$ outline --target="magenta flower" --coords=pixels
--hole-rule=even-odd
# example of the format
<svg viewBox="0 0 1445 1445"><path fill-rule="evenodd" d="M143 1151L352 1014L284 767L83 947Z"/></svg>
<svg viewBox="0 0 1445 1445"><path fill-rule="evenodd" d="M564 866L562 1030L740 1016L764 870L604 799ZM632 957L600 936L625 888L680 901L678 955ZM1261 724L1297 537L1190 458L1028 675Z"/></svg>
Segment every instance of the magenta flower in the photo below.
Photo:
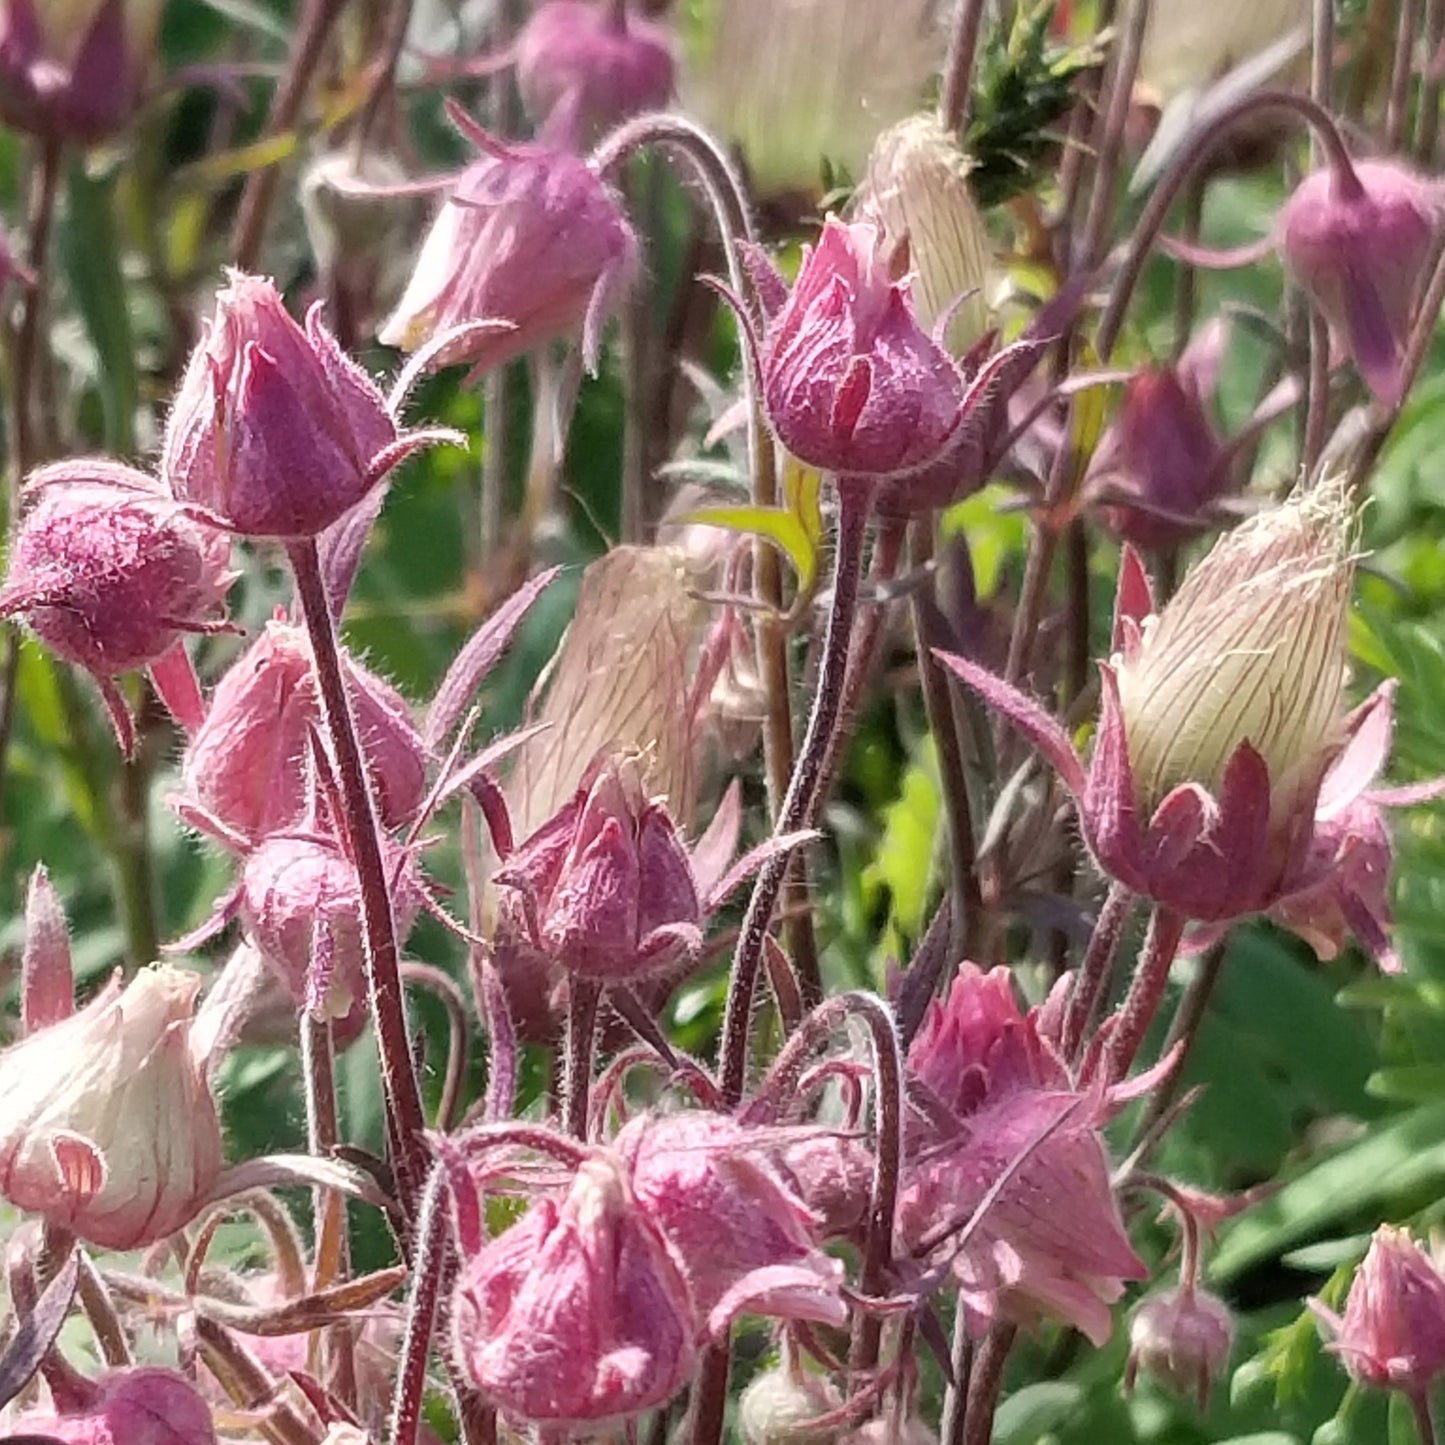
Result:
<svg viewBox="0 0 1445 1445"><path fill-rule="evenodd" d="M1156 1293L1144 1301L1132 1315L1129 1328L1130 1349L1124 1376L1125 1389L1131 1389L1140 1371L1152 1376L1176 1393L1193 1395L1202 1411L1207 1405L1210 1386L1227 1367L1235 1330L1232 1316L1221 1300L1206 1291L1186 1285Z"/></svg>
<svg viewBox="0 0 1445 1445"><path fill-rule="evenodd" d="M91 1397L83 1405L58 1412L28 1411L10 1423L17 1437L55 1440L65 1445L215 1445L216 1436L209 1408L191 1383L174 1370L152 1367L136 1367L115 1371L86 1386Z"/></svg>
<svg viewBox="0 0 1445 1445"><path fill-rule="evenodd" d="M1285 262L1327 320L1337 344L1351 357L1375 398L1391 407L1401 400L1403 352L1425 280L1425 269L1441 219L1438 186L1394 160L1384 159L1329 166L1306 177L1286 202L1277 222L1278 246Z"/></svg>
<svg viewBox="0 0 1445 1445"><path fill-rule="evenodd" d="M618 5L589 3L585 0L550 0L537 8L518 35L513 51L519 88L526 111L540 125L539 140L574 151L593 143L602 133L634 115L665 106L673 90L674 61L665 30Z"/></svg>
<svg viewBox="0 0 1445 1445"><path fill-rule="evenodd" d="M470 364L473 376L560 337L581 331L584 362L595 371L603 326L632 279L638 263L638 243L616 199L587 163L563 149L535 143L502 144L469 123L467 133L484 152L460 177L426 237L404 295L378 335L382 343L411 351L469 323L498 322L494 329L472 326L432 354L431 365Z"/></svg>
<svg viewBox="0 0 1445 1445"><path fill-rule="evenodd" d="M515 1225L463 1258L452 1301L452 1353L468 1379L486 1398L516 1423L597 1432L669 1401L688 1381L695 1359L692 1307L687 1285L662 1233L634 1196L621 1163L599 1152L581 1163L562 1203L540 1198Z"/></svg>

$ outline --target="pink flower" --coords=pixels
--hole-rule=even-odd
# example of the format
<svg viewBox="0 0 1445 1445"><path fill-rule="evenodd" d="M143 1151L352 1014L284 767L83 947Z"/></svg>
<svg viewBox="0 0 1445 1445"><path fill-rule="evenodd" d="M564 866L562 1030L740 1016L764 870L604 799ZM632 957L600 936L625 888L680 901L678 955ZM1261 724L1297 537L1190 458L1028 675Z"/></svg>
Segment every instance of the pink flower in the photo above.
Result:
<svg viewBox="0 0 1445 1445"><path fill-rule="evenodd" d="M668 1401L687 1384L695 1359L691 1305L687 1285L660 1230L636 1200L620 1162L600 1152L581 1163L561 1204L544 1198L533 1204L518 1222L463 1260L453 1297L452 1322L453 1354L467 1377L487 1399L515 1422L596 1432Z"/></svg>
<svg viewBox="0 0 1445 1445"><path fill-rule="evenodd" d="M382 343L410 351L470 322L494 321L505 324L487 332L474 329L434 352L432 365L470 364L474 375L580 329L586 366L595 371L603 325L637 269L639 245L617 201L585 161L562 149L540 144L503 145L472 126L467 133L486 152L462 174L425 239L410 281L394 313L377 334Z"/></svg>
<svg viewBox="0 0 1445 1445"><path fill-rule="evenodd" d="M278 619L269 622L250 649L232 664L217 685L204 720L189 741L182 762L183 793L176 801L183 814L196 807L241 839L253 843L266 834L296 824L306 809L308 748L312 728L321 729L321 715L310 649L304 630ZM399 827L416 815L426 789L426 753L403 698L387 683L344 652L342 659L380 819L387 829Z"/></svg>
<svg viewBox="0 0 1445 1445"><path fill-rule="evenodd" d="M199 976L158 965L139 972L123 990L117 978L81 1011L37 1030L0 1054L0 1193L13 1204L104 1248L123 1250L153 1244L189 1224L208 1199L220 1173L222 1158L220 1129L201 1051L192 1031Z"/></svg>
<svg viewBox="0 0 1445 1445"><path fill-rule="evenodd" d="M401 435L381 393L361 369L345 355L313 307L303 328L291 318L271 281L232 271L216 299L216 311L193 352L171 412L162 453L162 475L176 497L198 504L239 535L288 539L318 535L358 504L405 455L435 438L423 433Z"/></svg>
<svg viewBox="0 0 1445 1445"><path fill-rule="evenodd" d="M848 1315L840 1293L843 1267L820 1250L816 1237L817 1222L768 1160L768 1148L776 1141L752 1138L746 1127L722 1115L701 1111L683 1111L663 1116L640 1115L623 1128L615 1142L616 1152L629 1164L635 1197L662 1231L682 1264L700 1319L711 1337L722 1338L739 1312L843 1325Z"/></svg>
<svg viewBox="0 0 1445 1445"><path fill-rule="evenodd" d="M41 1411L26 1412L11 1423L18 1436L53 1439L67 1445L215 1445L216 1437L209 1408L190 1382L171 1369L138 1367L114 1371L94 1383L94 1397L81 1408L54 1413Z"/></svg>
<svg viewBox="0 0 1445 1445"><path fill-rule="evenodd" d="M1310 1305L1332 1339L1330 1348L1339 1355L1350 1378L1371 1387L1396 1389L1410 1397L1423 1398L1445 1367L1445 1279L1424 1249L1404 1230L1381 1224L1351 1284L1342 1319L1315 1299Z"/></svg>
<svg viewBox="0 0 1445 1445"><path fill-rule="evenodd" d="M1392 159L1333 164L1305 178L1286 202L1277 221L1278 246L1285 262L1327 320L1338 344L1350 355L1375 398L1391 407L1401 400L1403 352L1425 280L1425 269L1440 222L1440 202L1435 184Z"/></svg>
<svg viewBox="0 0 1445 1445"><path fill-rule="evenodd" d="M627 118L666 105L673 88L674 59L664 30L621 7L578 0L550 0L537 8L516 39L514 51L518 85L526 111L541 127L540 140L576 151Z"/></svg>
<svg viewBox="0 0 1445 1445"><path fill-rule="evenodd" d="M1144 1301L1131 1317L1129 1330L1130 1350L1125 1372L1125 1389L1131 1389L1139 1371L1152 1375L1174 1392L1192 1394L1204 1410L1212 1382L1221 1375L1228 1363L1234 1332L1233 1318L1224 1303L1206 1291L1184 1286L1156 1293Z"/></svg>
<svg viewBox="0 0 1445 1445"><path fill-rule="evenodd" d="M1330 876L1326 829L1334 812L1360 797L1365 779L1347 742L1365 725L1379 699L1343 716L1344 627L1352 574L1348 518L1334 497L1308 493L1227 533L1187 578L1167 607L1156 611L1142 567L1132 550L1124 552L1116 606L1114 659L1100 667L1104 699L1087 770L1061 728L1030 700L965 658L945 656L944 663L1031 739L1057 771L1075 799L1086 841L1103 871L1133 890L1197 922L1222 923L1268 909L1291 894L1314 889ZM1320 798L1331 799L1324 817L1316 810Z"/></svg>

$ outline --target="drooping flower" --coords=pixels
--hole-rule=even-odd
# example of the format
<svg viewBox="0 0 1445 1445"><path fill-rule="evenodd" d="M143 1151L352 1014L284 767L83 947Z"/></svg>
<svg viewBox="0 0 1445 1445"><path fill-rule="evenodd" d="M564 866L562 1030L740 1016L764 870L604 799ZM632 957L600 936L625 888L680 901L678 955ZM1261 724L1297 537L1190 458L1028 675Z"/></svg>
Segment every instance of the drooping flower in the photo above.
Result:
<svg viewBox="0 0 1445 1445"><path fill-rule="evenodd" d="M822 1252L817 1243L817 1222L769 1161L773 1140L751 1139L747 1127L720 1114L691 1110L660 1116L641 1115L629 1122L614 1140L617 1153L629 1164L635 1197L661 1229L683 1267L700 1320L713 1338L724 1338L734 1317L743 1312L842 1325L848 1316L841 1294L842 1265Z"/></svg>
<svg viewBox="0 0 1445 1445"><path fill-rule="evenodd" d="M1445 1279L1434 1261L1406 1230L1381 1224L1352 1282L1342 1318L1314 1299L1310 1304L1331 1339L1329 1348L1338 1355L1350 1378L1372 1387L1399 1390L1408 1397L1423 1399L1445 1368Z"/></svg>
<svg viewBox="0 0 1445 1445"><path fill-rule="evenodd" d="M517 1423L595 1431L666 1403L687 1384L695 1359L692 1307L687 1285L658 1226L638 1204L620 1161L600 1152L581 1163L561 1204L544 1197L533 1204L518 1222L463 1260L452 1300L452 1352L467 1378L489 1401Z"/></svg>
<svg viewBox="0 0 1445 1445"><path fill-rule="evenodd" d="M1092 758L1087 770L1064 733L1036 704L968 660L945 655L945 663L1040 748L1075 798L1085 839L1102 870L1131 889L1197 922L1225 922L1268 909L1281 899L1326 881L1323 850L1311 851L1324 823L1317 806L1327 774L1371 714L1370 704L1343 716L1344 629L1352 572L1352 519L1335 489L1300 495L1228 533L1188 576L1168 606L1156 612L1142 566L1130 549L1124 554L1117 600L1113 660L1100 666L1104 695ZM1358 798L1366 780L1353 766L1330 779L1331 812Z"/></svg>
<svg viewBox="0 0 1445 1445"><path fill-rule="evenodd" d="M609 129L632 116L665 106L673 90L674 66L671 47L665 30L622 6L578 0L550 0L537 7L517 37L513 50L519 90L527 113L540 127L539 140L578 152Z"/></svg>
<svg viewBox="0 0 1445 1445"><path fill-rule="evenodd" d="M32 473L25 488L26 507L13 542L4 584L0 591L0 615L19 615L51 652L89 672L98 684L123 748L130 750L132 727L126 706L113 681L119 674L158 663L188 633L216 630L218 609L235 576L229 569L230 540L197 517L195 510L168 497L151 477L119 464L97 458L51 464Z"/></svg>
<svg viewBox="0 0 1445 1445"><path fill-rule="evenodd" d="M154 53L163 0L4 0L0 5L0 118L18 128L50 139L92 144L121 132L136 111Z"/></svg>
<svg viewBox="0 0 1445 1445"><path fill-rule="evenodd" d="M249 537L289 539L317 536L356 506L407 453L436 439L431 433L400 433L382 395L368 376L343 352L313 306L303 328L291 318L271 281L234 271L217 295L215 314L192 353L172 410L162 450L161 475L176 497L199 505L236 533Z"/></svg>
<svg viewBox="0 0 1445 1445"><path fill-rule="evenodd" d="M603 326L638 265L638 243L616 199L587 163L564 149L536 143L502 144L472 126L467 132L484 152L460 177L428 232L404 295L378 335L382 343L410 351L468 323L497 322L495 330L472 329L436 351L432 365L470 364L474 375L559 338L581 332L584 361L595 371Z"/></svg>
<svg viewBox="0 0 1445 1445"><path fill-rule="evenodd" d="M1394 160L1361 160L1332 164L1306 177L1285 203L1276 222L1277 243L1283 259L1328 322L1336 344L1350 356L1373 395L1386 407L1401 401L1403 355L1426 278L1425 269L1442 220L1438 186Z"/></svg>
<svg viewBox="0 0 1445 1445"><path fill-rule="evenodd" d="M92 1396L82 1407L54 1412L37 1410L23 1413L10 1424L16 1438L53 1440L65 1445L216 1445L216 1434L209 1408L192 1383L174 1370L144 1366L117 1370L92 1383L88 1392Z"/></svg>
<svg viewBox="0 0 1445 1445"><path fill-rule="evenodd" d="M1187 1285L1158 1292L1144 1301L1132 1315L1129 1328L1130 1350L1124 1377L1126 1390L1132 1388L1139 1371L1154 1377L1175 1393L1192 1395L1204 1410L1212 1382L1221 1375L1228 1363L1234 1332L1233 1317L1223 1302L1209 1292Z"/></svg>
<svg viewBox="0 0 1445 1445"><path fill-rule="evenodd" d="M204 1064L191 1032L200 977L167 966L144 969L123 988L115 979L79 1013L38 1029L0 1055L0 1193L14 1205L103 1248L125 1250L155 1243L187 1225L206 1202L222 1167L220 1128Z"/></svg>

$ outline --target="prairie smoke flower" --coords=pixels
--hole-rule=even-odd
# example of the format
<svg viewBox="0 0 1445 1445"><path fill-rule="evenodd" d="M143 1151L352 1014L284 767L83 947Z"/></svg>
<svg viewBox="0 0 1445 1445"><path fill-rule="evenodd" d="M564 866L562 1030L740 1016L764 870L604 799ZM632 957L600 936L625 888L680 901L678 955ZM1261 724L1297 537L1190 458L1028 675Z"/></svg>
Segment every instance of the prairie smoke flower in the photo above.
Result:
<svg viewBox="0 0 1445 1445"><path fill-rule="evenodd" d="M188 1224L206 1201L221 1171L222 1155L220 1129L203 1059L192 1035L198 976L158 965L141 971L124 989L116 979L81 1011L36 1031L0 1054L0 1193L14 1205L103 1248L126 1250L154 1243Z"/></svg>
<svg viewBox="0 0 1445 1445"><path fill-rule="evenodd" d="M244 536L287 539L317 536L359 503L406 454L436 438L423 432L401 435L383 397L369 377L346 356L313 307L303 328L291 318L271 281L232 270L216 299L216 310L191 356L171 413L163 445L161 471L174 496L205 508L219 523Z"/></svg>
<svg viewBox="0 0 1445 1445"><path fill-rule="evenodd" d="M11 1422L16 1437L54 1440L66 1445L215 1445L216 1436L209 1408L191 1383L172 1369L137 1367L114 1371L90 1385L93 1396L81 1408L52 1412L30 1411Z"/></svg>
<svg viewBox="0 0 1445 1445"><path fill-rule="evenodd" d="M99 686L124 749L129 750L132 724L113 680L117 675L158 662L186 633L216 630L215 616L235 574L229 571L230 539L197 518L194 508L175 502L147 475L113 462L95 458L47 465L32 473L25 487L26 507L12 545L4 584L0 591L0 615L19 615L51 652L91 673Z"/></svg>
<svg viewBox="0 0 1445 1445"><path fill-rule="evenodd" d="M38 135L86 144L102 141L122 130L137 108L156 43L162 0L0 0L0 116L9 124Z"/></svg>
<svg viewBox="0 0 1445 1445"><path fill-rule="evenodd" d="M1330 872L1316 841L1332 813L1361 797L1365 780L1346 745L1374 714L1379 698L1342 717L1345 621L1352 575L1352 519L1336 488L1298 496L1221 537L1163 610L1156 613L1142 565L1125 549L1116 606L1114 659L1100 667L1104 695L1092 758L1087 770L1061 728L1035 704L971 662L946 655L943 661L1039 747L1074 796L1086 841L1103 871L1133 890L1197 922L1222 923L1268 909L1285 897L1324 883ZM1324 817L1317 806L1322 794L1331 799Z"/></svg>
<svg viewBox="0 0 1445 1445"><path fill-rule="evenodd" d="M1187 1285L1150 1295L1133 1313L1129 1327L1130 1351L1124 1376L1126 1389L1131 1389L1140 1370L1154 1377L1175 1393L1193 1395L1204 1410L1212 1381L1222 1373L1228 1362L1234 1334L1233 1317L1221 1300L1206 1291Z"/></svg>
<svg viewBox="0 0 1445 1445"><path fill-rule="evenodd" d="M579 0L550 0L537 8L518 35L513 50L519 91L526 111L541 128L539 139L574 151L593 143L601 134L629 117L665 106L673 90L674 62L666 31L622 7Z"/></svg>
<svg viewBox="0 0 1445 1445"><path fill-rule="evenodd" d="M1146 1277L1145 1267L1129 1245L1111 1186L1108 1160L1099 1131L1111 1105L1102 1089L1081 1095L1041 1030L1039 1011L1019 1012L1006 968L986 974L965 963L945 1000L933 1003L908 1052L907 1071L934 1103L908 1137L898 1205L898 1242L908 1254L950 1265L972 1333L981 1333L998 1318L1027 1323L1046 1315L1072 1324L1096 1344L1108 1338L1112 1324L1110 1306L1123 1293L1124 1281ZM999 1177L1027 1151L1028 1156L961 1249L951 1241Z"/></svg>
<svg viewBox="0 0 1445 1445"><path fill-rule="evenodd" d="M744 1445L831 1445L837 1434L836 1428L809 1428L811 1422L840 1408L843 1402L839 1392L826 1377L783 1364L758 1374L743 1392L738 1403L738 1422Z"/></svg>
<svg viewBox="0 0 1445 1445"><path fill-rule="evenodd" d="M687 1383L695 1358L691 1302L685 1281L658 1226L638 1204L620 1162L600 1152L581 1163L561 1204L546 1198L536 1201L518 1222L462 1260L452 1304L453 1354L468 1379L488 1400L517 1423L595 1431L667 1402Z"/></svg>
<svg viewBox="0 0 1445 1445"><path fill-rule="evenodd" d="M724 1116L704 1111L683 1111L665 1116L637 1116L618 1134L614 1148L629 1166L634 1195L666 1237L682 1266L699 1317L710 1336L724 1337L734 1317L743 1312L842 1325L848 1316L840 1293L842 1265L822 1252L816 1241L816 1221L768 1160L768 1141L752 1139L746 1127Z"/></svg>
<svg viewBox="0 0 1445 1445"><path fill-rule="evenodd" d="M382 343L411 351L467 323L494 321L505 324L491 331L471 330L435 352L432 365L470 364L473 375L580 330L585 364L595 371L603 327L638 266L638 242L615 197L586 162L565 150L537 143L501 144L477 130L470 133L485 152L463 172L427 234L403 297L377 336Z"/></svg>
<svg viewBox="0 0 1445 1445"><path fill-rule="evenodd" d="M321 714L310 647L304 630L276 618L269 622L250 649L232 664L218 683L203 722L190 738L182 762L182 794L174 801L184 816L193 808L222 824L227 832L248 843L296 823L306 810L308 741L312 729L321 729ZM399 827L416 815L426 787L426 753L404 700L396 690L343 651L342 661L380 819L387 829Z"/></svg>
<svg viewBox="0 0 1445 1445"><path fill-rule="evenodd" d="M1364 1385L1398 1390L1410 1397L1422 1399L1445 1368L1445 1279L1434 1261L1406 1230L1381 1224L1354 1277L1345 1304L1343 1319L1316 1300L1309 1302L1331 1340L1329 1348L1337 1354L1350 1378Z"/></svg>
<svg viewBox="0 0 1445 1445"><path fill-rule="evenodd" d="M1277 223L1278 246L1284 261L1327 320L1337 345L1351 357L1374 397L1386 407L1401 401L1403 353L1426 278L1425 267L1442 218L1438 185L1393 160L1362 160L1325 167L1305 178L1282 207Z"/></svg>

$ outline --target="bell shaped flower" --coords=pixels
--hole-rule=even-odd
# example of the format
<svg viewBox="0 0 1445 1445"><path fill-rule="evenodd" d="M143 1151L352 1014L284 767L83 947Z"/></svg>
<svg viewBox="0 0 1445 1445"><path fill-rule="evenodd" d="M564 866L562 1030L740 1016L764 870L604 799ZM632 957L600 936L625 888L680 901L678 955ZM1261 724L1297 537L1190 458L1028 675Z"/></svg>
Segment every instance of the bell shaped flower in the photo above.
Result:
<svg viewBox="0 0 1445 1445"><path fill-rule="evenodd" d="M1381 1224L1352 1282L1342 1318L1314 1299L1310 1303L1350 1378L1366 1386L1397 1390L1408 1397L1422 1401L1445 1368L1445 1279L1435 1261L1405 1230Z"/></svg>
<svg viewBox="0 0 1445 1445"><path fill-rule="evenodd" d="M245 537L287 539L317 536L357 506L409 452L438 439L434 433L400 433L385 399L370 378L343 352L313 306L303 327L292 319L272 281L233 270L216 298L216 308L190 358L169 418L162 451L161 474L174 496L205 509L220 524Z"/></svg>
<svg viewBox="0 0 1445 1445"><path fill-rule="evenodd" d="M1426 280L1425 271L1441 221L1439 186L1393 159L1338 161L1306 177L1284 204L1275 230L1282 259L1328 322L1336 344L1351 357L1374 397L1384 406L1396 406L1402 398L1404 350Z"/></svg>
<svg viewBox="0 0 1445 1445"><path fill-rule="evenodd" d="M536 8L514 42L513 53L518 87L526 113L541 127L538 139L576 152L595 142L603 133L632 116L666 106L674 85L674 60L666 31L622 5L575 0L549 0Z"/></svg>
<svg viewBox="0 0 1445 1445"><path fill-rule="evenodd" d="M453 110L482 155L461 174L427 234L403 297L377 335L381 342L410 352L455 330L457 338L437 345L429 360L435 367L467 362L475 375L562 337L581 332L583 357L589 370L596 370L603 326L630 283L638 264L638 242L616 198L584 160L559 147L535 143L501 144ZM489 329L471 323L498 322Z"/></svg>
<svg viewBox="0 0 1445 1445"><path fill-rule="evenodd" d="M203 1057L193 1027L199 976L157 965L139 972L124 988L116 978L82 1010L37 1029L0 1054L0 1193L19 1209L37 1213L49 1223L101 1248L127 1250L156 1243L188 1225L208 1200L222 1169L220 1128Z"/></svg>
<svg viewBox="0 0 1445 1445"><path fill-rule="evenodd" d="M191 1382L174 1370L144 1366L116 1370L87 1385L86 1399L58 1412L36 1410L23 1413L10 1423L15 1438L52 1440L64 1445L216 1445L217 1438L209 1407Z"/></svg>
<svg viewBox="0 0 1445 1445"><path fill-rule="evenodd" d="M1327 871L1313 840L1330 818L1316 812L1326 776L1371 715L1370 707L1343 714L1345 621L1352 576L1352 520L1336 488L1297 496L1226 534L1191 572L1169 604L1156 612L1142 565L1130 549L1124 552L1116 605L1113 659L1100 665L1103 697L1091 761L1086 768L1061 728L1034 703L970 661L946 655L944 663L1043 751L1075 798L1085 840L1105 874L1195 922L1221 923L1266 910L1286 896L1323 881ZM1361 776L1353 763L1332 780L1331 809L1358 798Z"/></svg>
<svg viewBox="0 0 1445 1445"><path fill-rule="evenodd" d="M1204 1410L1212 1383L1222 1375L1228 1363L1234 1336L1234 1322L1228 1307L1211 1293L1186 1284L1151 1295L1132 1314L1129 1326L1130 1352L1126 1363L1124 1381L1129 1390L1140 1372L1153 1377L1176 1393L1192 1395Z"/></svg>
<svg viewBox="0 0 1445 1445"><path fill-rule="evenodd" d="M946 999L934 1001L907 1054L907 1074L923 1105L908 1135L899 1195L897 1229L901 1253L951 1269L972 1334L980 1334L998 1319L1030 1324L1043 1315L1070 1323L1098 1345L1112 1328L1111 1304L1121 1296L1125 1281L1146 1277L1145 1266L1129 1245L1110 1180L1109 1164L1100 1130L1117 1097L1095 1086L1078 1092L1042 1026L1040 1010L1019 1011L1007 968L986 973L964 963ZM954 1240L997 1182L1011 1167L1015 1170L969 1236Z"/></svg>
<svg viewBox="0 0 1445 1445"><path fill-rule="evenodd" d="M304 629L288 624L279 615L266 626L246 653L233 662L217 685L202 723L190 738L182 760L182 792L172 801L184 818L196 810L220 824L224 833L249 844L298 822L307 807L307 762L310 733L323 725L310 647ZM404 700L394 688L343 651L342 662L380 820L388 830L402 826L416 816L426 789L426 751Z"/></svg>
<svg viewBox="0 0 1445 1445"><path fill-rule="evenodd" d="M128 752L134 736L130 716L114 681L119 674L160 663L169 654L179 654L185 633L219 630L218 610L235 576L229 569L230 539L200 518L195 509L172 499L148 475L98 457L43 466L31 474L24 489L25 508L13 539L4 583L0 590L0 616L18 616L51 652L89 672L98 684L123 749Z"/></svg>
<svg viewBox="0 0 1445 1445"><path fill-rule="evenodd" d="M451 1302L452 1353L466 1379L515 1424L596 1434L670 1401L688 1382L696 1359L691 1301L685 1280L662 1233L635 1198L622 1163L600 1151L579 1165L563 1200L538 1199L513 1226L472 1252L465 1248Z"/></svg>
<svg viewBox="0 0 1445 1445"><path fill-rule="evenodd" d="M842 1325L848 1316L841 1294L842 1265L822 1252L817 1242L817 1221L770 1162L768 1150L774 1141L752 1138L747 1127L720 1114L692 1109L662 1116L638 1115L622 1129L613 1146L629 1166L635 1197L667 1238L683 1268L700 1318L710 1336L723 1339L735 1316L741 1312Z"/></svg>

